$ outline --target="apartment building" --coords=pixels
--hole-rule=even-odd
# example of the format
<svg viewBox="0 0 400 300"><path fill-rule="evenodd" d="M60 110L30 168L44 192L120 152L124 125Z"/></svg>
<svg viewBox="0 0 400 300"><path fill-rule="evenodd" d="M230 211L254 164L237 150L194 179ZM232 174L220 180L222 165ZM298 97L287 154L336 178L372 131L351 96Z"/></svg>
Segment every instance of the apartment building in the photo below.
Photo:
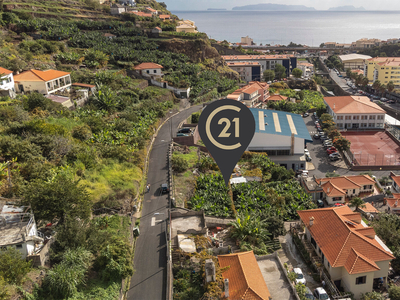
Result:
<svg viewBox="0 0 400 300"><path fill-rule="evenodd" d="M241 37L241 44L244 45L253 45L253 39L248 36L244 37Z"/></svg>
<svg viewBox="0 0 400 300"><path fill-rule="evenodd" d="M373 102L371 102L369 98L364 96L340 96L336 97L325 97L324 102L327 106L327 111L332 117L338 129L352 129L365 128L374 129L378 128L382 129L384 125L386 111Z"/></svg>
<svg viewBox="0 0 400 300"><path fill-rule="evenodd" d="M290 75L292 70L297 67L297 58L293 55L226 55L221 57L228 63L231 62L258 62L261 66L261 72L264 72L266 70L274 70L277 64L283 65L286 69L287 77Z"/></svg>
<svg viewBox="0 0 400 300"><path fill-rule="evenodd" d="M371 39L364 38L357 40L358 41L352 43L351 46L357 48L372 48L376 46L380 46L382 43L383 42L379 39Z"/></svg>
<svg viewBox="0 0 400 300"><path fill-rule="evenodd" d="M262 76L261 69L261 65L257 62L228 62L227 64L230 68L238 73L241 79L242 80L246 82L255 81L260 81Z"/></svg>
<svg viewBox="0 0 400 300"><path fill-rule="evenodd" d="M374 81L379 80L382 84L386 84L390 81L394 82L395 86L400 86L400 57L377 57L369 59L364 61L364 75L369 79L369 83L373 83Z"/></svg>

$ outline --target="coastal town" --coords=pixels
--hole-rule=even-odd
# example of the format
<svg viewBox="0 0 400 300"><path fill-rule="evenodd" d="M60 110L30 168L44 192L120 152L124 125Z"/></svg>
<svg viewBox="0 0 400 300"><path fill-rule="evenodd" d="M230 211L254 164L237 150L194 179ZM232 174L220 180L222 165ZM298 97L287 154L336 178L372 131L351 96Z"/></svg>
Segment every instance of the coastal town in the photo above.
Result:
<svg viewBox="0 0 400 300"><path fill-rule="evenodd" d="M0 299L24 300L91 299L176 299L353 300L400 300L400 39L361 38L348 44L328 41L316 47L291 43L287 45L256 45L250 35L240 38L240 43L212 39L198 29L195 21L184 19L170 12L165 3L152 0L76 0L16 2L0 2L0 180ZM254 136L234 168L227 186L216 162L199 135L199 119L206 105L226 99L239 102L248 107L255 121Z"/></svg>

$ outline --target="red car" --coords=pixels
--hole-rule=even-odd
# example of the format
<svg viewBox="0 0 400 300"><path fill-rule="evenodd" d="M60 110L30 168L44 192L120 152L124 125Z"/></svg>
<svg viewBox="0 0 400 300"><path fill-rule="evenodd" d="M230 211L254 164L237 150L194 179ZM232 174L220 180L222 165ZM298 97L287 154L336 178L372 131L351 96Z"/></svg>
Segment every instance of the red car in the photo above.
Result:
<svg viewBox="0 0 400 300"><path fill-rule="evenodd" d="M340 203L335 203L334 206L339 207L340 206L344 206L344 204Z"/></svg>
<svg viewBox="0 0 400 300"><path fill-rule="evenodd" d="M337 151L337 149L333 146L331 147L329 147L325 150L333 150Z"/></svg>
<svg viewBox="0 0 400 300"><path fill-rule="evenodd" d="M338 152L335 150L327 150L328 155L334 153Z"/></svg>

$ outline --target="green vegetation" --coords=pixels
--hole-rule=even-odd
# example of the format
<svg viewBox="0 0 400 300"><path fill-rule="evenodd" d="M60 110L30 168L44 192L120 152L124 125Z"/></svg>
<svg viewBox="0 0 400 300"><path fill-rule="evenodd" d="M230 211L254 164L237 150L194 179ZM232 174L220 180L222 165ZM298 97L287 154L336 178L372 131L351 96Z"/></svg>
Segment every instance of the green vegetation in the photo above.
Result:
<svg viewBox="0 0 400 300"><path fill-rule="evenodd" d="M333 69L335 68L340 71L343 71L344 69L343 63L341 62L339 57L336 55L331 55L333 56L329 56L325 61L326 66L331 69Z"/></svg>
<svg viewBox="0 0 400 300"><path fill-rule="evenodd" d="M302 70L298 69L299 68L294 68L292 71L293 76L297 78L300 78L302 75L303 74Z"/></svg>
<svg viewBox="0 0 400 300"><path fill-rule="evenodd" d="M21 257L21 253L13 247L8 247L8 248L0 250L0 283L16 284L21 284L26 274L30 271L31 267L31 262L28 262Z"/></svg>

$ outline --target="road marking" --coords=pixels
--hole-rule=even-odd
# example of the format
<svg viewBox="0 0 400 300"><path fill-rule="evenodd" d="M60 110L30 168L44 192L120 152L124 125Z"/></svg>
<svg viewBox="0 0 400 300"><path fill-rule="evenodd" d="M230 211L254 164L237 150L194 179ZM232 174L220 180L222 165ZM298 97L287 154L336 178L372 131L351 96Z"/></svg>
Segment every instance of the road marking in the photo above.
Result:
<svg viewBox="0 0 400 300"><path fill-rule="evenodd" d="M157 218L153 217L151 219L151 226L155 226L156 219Z"/></svg>

